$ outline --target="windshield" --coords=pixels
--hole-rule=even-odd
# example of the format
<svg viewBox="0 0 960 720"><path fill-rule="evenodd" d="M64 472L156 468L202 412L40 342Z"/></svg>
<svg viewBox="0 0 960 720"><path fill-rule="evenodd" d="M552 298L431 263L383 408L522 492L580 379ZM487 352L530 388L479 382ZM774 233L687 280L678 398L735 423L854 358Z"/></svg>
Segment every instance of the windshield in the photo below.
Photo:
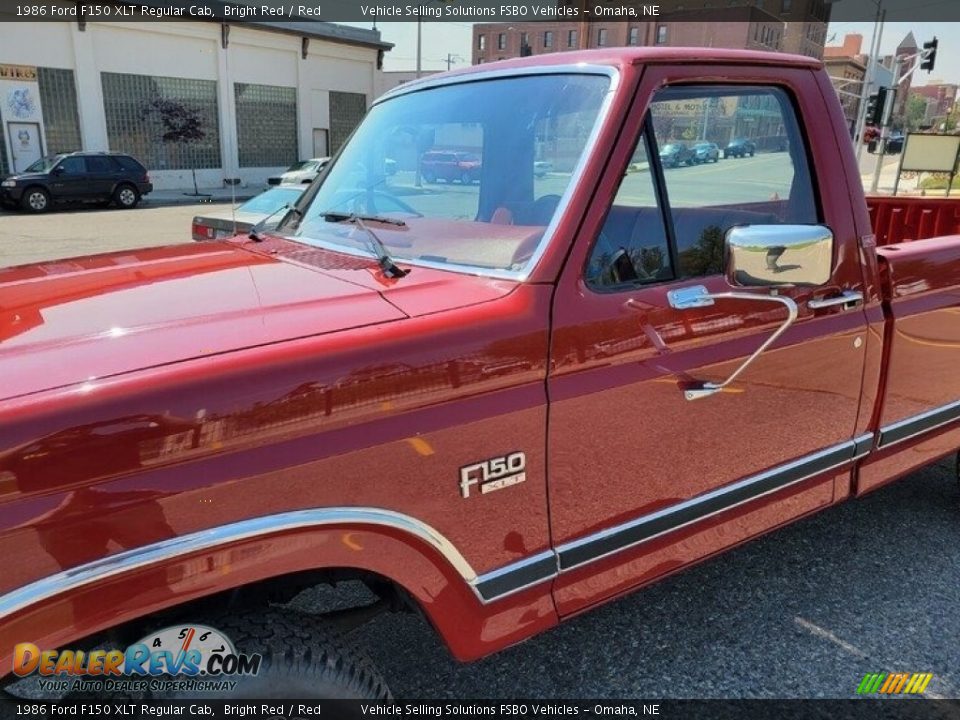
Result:
<svg viewBox="0 0 960 720"><path fill-rule="evenodd" d="M267 215L274 212L285 205L295 203L302 194L303 188L295 186L290 188L274 188L260 194L239 206L237 210L241 212Z"/></svg>
<svg viewBox="0 0 960 720"><path fill-rule="evenodd" d="M26 168L24 172L33 173L47 173L53 168L62 157L63 156L48 156L38 160Z"/></svg>
<svg viewBox="0 0 960 720"><path fill-rule="evenodd" d="M532 258L570 185L600 112L610 82L608 76L581 74L520 76L455 84L402 94L373 107L327 174L291 236L307 243L368 255L368 234L330 213L378 216L404 221L399 225L371 224L393 259L472 270L521 271ZM536 162L549 163L549 172L534 172Z"/></svg>

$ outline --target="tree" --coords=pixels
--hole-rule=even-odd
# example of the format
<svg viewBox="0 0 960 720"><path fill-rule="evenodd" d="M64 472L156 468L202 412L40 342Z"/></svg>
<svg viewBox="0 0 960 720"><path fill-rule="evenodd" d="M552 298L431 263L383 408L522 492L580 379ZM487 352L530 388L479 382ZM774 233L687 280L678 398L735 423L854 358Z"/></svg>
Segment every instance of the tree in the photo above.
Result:
<svg viewBox="0 0 960 720"><path fill-rule="evenodd" d="M908 100L906 110L906 123L907 129L913 131L917 130L924 124L927 108L927 101L925 97L918 95L911 95Z"/></svg>
<svg viewBox="0 0 960 720"><path fill-rule="evenodd" d="M192 143L200 142L207 136L203 126L203 118L197 110L177 101L160 97L156 97L148 102L143 114L149 116L155 116L159 118L163 131L161 138L164 143L177 143L182 148ZM191 165L195 195L199 195L197 184L195 167Z"/></svg>

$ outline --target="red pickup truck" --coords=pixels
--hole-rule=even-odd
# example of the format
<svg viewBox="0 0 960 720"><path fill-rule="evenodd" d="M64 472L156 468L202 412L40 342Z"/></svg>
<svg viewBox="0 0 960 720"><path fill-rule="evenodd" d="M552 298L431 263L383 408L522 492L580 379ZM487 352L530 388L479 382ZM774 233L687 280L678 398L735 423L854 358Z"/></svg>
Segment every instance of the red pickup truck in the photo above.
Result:
<svg viewBox="0 0 960 720"><path fill-rule="evenodd" d="M180 627L186 650L198 622L264 662L238 691L384 697L387 685L338 633L384 609L420 612L459 660L475 659L532 636L576 614L811 513L866 493L960 448L960 213L950 200L865 199L839 102L819 61L789 55L698 49L640 48L564 53L481 66L403 85L376 102L348 144L279 224L240 237L0 270L0 676L13 681L37 665L23 649L124 647L142 637L167 648L163 627ZM380 600L318 616L297 615L284 605L301 591L345 579L362 579ZM750 138L755 155L689 167L663 168L659 147L697 139L723 146L734 138ZM474 153L483 160L477 183L420 183L417 160L435 147ZM377 172L386 157L396 159L396 173Z"/></svg>

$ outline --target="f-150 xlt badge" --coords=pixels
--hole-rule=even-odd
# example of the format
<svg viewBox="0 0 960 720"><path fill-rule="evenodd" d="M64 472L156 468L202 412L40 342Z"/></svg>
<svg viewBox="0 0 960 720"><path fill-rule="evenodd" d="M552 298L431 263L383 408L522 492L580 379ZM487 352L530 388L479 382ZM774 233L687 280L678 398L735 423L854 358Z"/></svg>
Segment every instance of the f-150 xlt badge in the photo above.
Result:
<svg viewBox="0 0 960 720"><path fill-rule="evenodd" d="M481 462L460 467L460 490L463 498L470 498L470 486L478 486L481 494L484 494L517 484L525 481L525 452L515 452L508 455L489 459Z"/></svg>

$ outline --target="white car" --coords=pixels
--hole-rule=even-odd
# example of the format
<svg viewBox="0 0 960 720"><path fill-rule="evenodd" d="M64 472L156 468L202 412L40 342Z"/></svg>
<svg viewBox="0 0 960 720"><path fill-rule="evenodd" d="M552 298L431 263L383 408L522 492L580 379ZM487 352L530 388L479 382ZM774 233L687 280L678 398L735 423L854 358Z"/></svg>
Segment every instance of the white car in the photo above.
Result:
<svg viewBox="0 0 960 720"><path fill-rule="evenodd" d="M281 185L308 184L314 180L317 176L330 161L329 157L315 158L296 163L290 167L281 175L268 178L268 185L272 186Z"/></svg>
<svg viewBox="0 0 960 720"><path fill-rule="evenodd" d="M215 240L249 232L252 227L265 218L279 214L284 207L296 203L306 188L301 184L291 186L274 187L258 195L233 209L194 217L191 228L193 241Z"/></svg>

